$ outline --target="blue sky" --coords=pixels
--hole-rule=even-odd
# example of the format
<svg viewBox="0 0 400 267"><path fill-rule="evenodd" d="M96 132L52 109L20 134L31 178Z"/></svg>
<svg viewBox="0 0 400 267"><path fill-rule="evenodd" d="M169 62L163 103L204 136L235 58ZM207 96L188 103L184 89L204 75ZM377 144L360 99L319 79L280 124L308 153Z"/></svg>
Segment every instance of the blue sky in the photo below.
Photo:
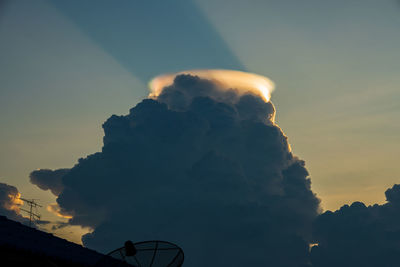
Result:
<svg viewBox="0 0 400 267"><path fill-rule="evenodd" d="M147 83L150 78L161 73L196 68L227 68L254 72L270 78L278 85L271 98L277 109L277 122L289 138L294 153L304 160L311 175L314 190L322 200L322 207L334 210L343 204L358 200L370 204L384 201L384 190L400 180L398 166L400 101L400 33L400 5L395 0L305 1L255 1L223 0L175 1L120 1L120 5L110 10L106 1L100 1L94 6L76 1L8 1L0 14L0 121L0 181L15 185L26 198L39 198L46 205L56 200L51 194L40 190L29 183L29 173L38 168L60 168L73 166L78 159L101 149L103 134L101 124L112 114L124 114L148 94ZM43 215L54 220L53 215L43 210Z"/></svg>

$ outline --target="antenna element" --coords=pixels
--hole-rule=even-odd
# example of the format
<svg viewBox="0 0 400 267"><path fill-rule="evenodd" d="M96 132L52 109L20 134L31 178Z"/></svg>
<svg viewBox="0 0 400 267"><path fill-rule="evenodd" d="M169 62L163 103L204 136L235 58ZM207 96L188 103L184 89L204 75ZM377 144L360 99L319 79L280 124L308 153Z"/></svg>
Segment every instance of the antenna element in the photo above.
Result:
<svg viewBox="0 0 400 267"><path fill-rule="evenodd" d="M29 199L19 198L22 200L26 202L30 207L30 209L28 210L21 208L19 209L26 212L29 214L29 227L31 227L33 221L38 220L40 220L40 216L41 217L37 212L37 207L43 207L34 201L39 199L33 199L27 200ZM34 213L33 208L35 208L35 212Z"/></svg>

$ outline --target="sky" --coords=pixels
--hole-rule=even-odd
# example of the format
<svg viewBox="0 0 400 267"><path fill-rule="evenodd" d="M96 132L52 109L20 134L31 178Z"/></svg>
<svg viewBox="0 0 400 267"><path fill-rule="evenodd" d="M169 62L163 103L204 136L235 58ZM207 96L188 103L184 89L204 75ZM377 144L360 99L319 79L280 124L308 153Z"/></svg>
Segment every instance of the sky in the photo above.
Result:
<svg viewBox="0 0 400 267"><path fill-rule="evenodd" d="M277 84L271 99L276 109L276 122L287 136L294 154L304 160L312 182L311 188L321 200L322 209L334 211L345 204L361 201L368 205L385 203L385 190L400 181L398 160L400 126L397 122L400 116L400 54L397 50L400 46L400 4L395 0L305 1L229 1L218 0L186 1L122 1L111 8L108 2L53 1L5 1L0 7L0 120L0 182L16 186L24 198L38 198L43 207L56 202L56 197L49 192L41 190L29 182L29 173L40 168L56 169L72 167L78 159L101 150L104 133L101 126L112 114L123 115L148 95L147 82L156 75L188 69L217 68L247 71L267 76ZM83 231L75 227L57 230L59 235L78 242ZM59 220L56 216L42 208L42 217L47 220Z"/></svg>

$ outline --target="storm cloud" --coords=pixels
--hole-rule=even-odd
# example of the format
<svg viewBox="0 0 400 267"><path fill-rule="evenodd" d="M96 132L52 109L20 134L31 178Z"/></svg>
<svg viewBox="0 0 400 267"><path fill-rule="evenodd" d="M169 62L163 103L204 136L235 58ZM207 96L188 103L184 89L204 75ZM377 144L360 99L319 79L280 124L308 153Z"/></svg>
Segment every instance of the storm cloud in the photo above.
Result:
<svg viewBox="0 0 400 267"><path fill-rule="evenodd" d="M311 183L304 162L292 154L287 138L282 131L274 122L275 108L271 102L266 102L257 95L250 94L238 95L234 89L221 91L215 83L189 75L178 75L171 86L166 87L156 99L146 99L138 104L125 116L112 116L103 124L104 134L102 151L78 160L77 164L62 176L62 190L57 199L57 203L64 212L73 216L68 223L94 228L93 232L82 237L86 246L105 252L120 246L128 239L135 241L158 239L175 242L185 250L185 266L308 266L308 243L311 239L311 224L319 213L319 200L311 190ZM40 179L41 188L53 189L52 180Z"/></svg>
<svg viewBox="0 0 400 267"><path fill-rule="evenodd" d="M376 204L368 207L364 204L360 202L355 202L350 205L345 205L335 212L328 211L318 217L315 223L314 230L315 242L319 242L318 246L313 247L311 255L313 266L317 267L344 266L380 266L384 267L397 266L400 261L400 185L395 185L385 192L387 203L380 205Z"/></svg>
<svg viewBox="0 0 400 267"><path fill-rule="evenodd" d="M30 182L38 187L43 190L49 190L56 196L57 196L62 192L63 188L62 177L70 170L68 169L63 169L53 170L55 171L48 169L43 169L39 170L36 170L30 173Z"/></svg>

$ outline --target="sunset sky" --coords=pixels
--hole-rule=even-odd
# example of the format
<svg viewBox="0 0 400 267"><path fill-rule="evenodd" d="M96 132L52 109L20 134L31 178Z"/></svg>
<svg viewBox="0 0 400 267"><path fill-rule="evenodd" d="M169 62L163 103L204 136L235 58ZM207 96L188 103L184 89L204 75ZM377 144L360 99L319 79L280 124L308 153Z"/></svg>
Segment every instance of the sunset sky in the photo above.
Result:
<svg viewBox="0 0 400 267"><path fill-rule="evenodd" d="M0 181L17 187L23 198L37 198L44 207L40 211L44 220L64 220L47 211L45 207L55 202L56 197L48 191L44 191L29 182L29 174L36 169L72 168L79 159L101 150L104 132L101 126L112 114L123 115L149 94L148 82L157 75L191 69L215 68L240 70L263 75L274 81L276 88L271 98L276 110L276 122L287 136L294 154L305 161L312 181L312 189L321 200L323 210L335 210L354 201L361 201L368 205L385 202L385 190L400 181L399 153L400 149L400 52L400 3L394 0L350 0L322 1L318 0L288 1L235 0L227 2L223 0L159 1L157 6L148 1L121 1L120 5L110 10L106 1L99 1L95 6L88 2L56 0L55 1L0 1ZM82 230L76 226L55 231L61 236L79 243Z"/></svg>

